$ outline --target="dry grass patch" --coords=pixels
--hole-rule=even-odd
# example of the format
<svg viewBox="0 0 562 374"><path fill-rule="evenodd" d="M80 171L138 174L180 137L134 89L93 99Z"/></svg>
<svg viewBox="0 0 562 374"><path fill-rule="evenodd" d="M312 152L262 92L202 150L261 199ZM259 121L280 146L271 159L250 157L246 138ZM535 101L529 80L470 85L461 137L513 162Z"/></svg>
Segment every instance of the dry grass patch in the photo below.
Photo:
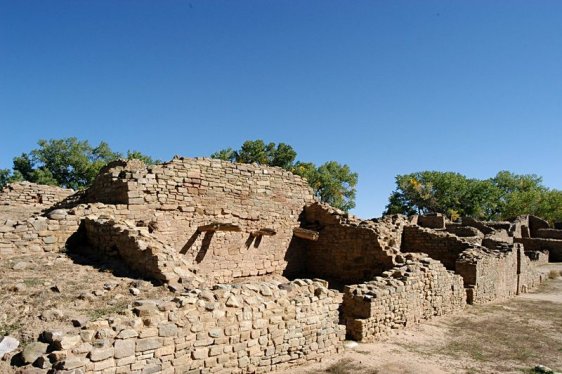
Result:
<svg viewBox="0 0 562 374"><path fill-rule="evenodd" d="M358 373L367 374L377 374L380 372L375 369L369 368L349 358L344 358L333 364L324 370L315 373L319 374L323 373L336 374L354 374Z"/></svg>
<svg viewBox="0 0 562 374"><path fill-rule="evenodd" d="M549 279L557 279L562 273L562 271L554 270L550 270L550 272L548 274Z"/></svg>
<svg viewBox="0 0 562 374"><path fill-rule="evenodd" d="M450 342L438 353L458 358L468 356L475 361L489 365L499 371L508 371L515 366L523 370L539 363L549 366L559 367L562 342L562 320L561 305L558 303L520 300L516 303L510 303L515 310L499 312L497 308L484 306L477 307L491 313L478 321L463 317L451 325L449 332Z"/></svg>

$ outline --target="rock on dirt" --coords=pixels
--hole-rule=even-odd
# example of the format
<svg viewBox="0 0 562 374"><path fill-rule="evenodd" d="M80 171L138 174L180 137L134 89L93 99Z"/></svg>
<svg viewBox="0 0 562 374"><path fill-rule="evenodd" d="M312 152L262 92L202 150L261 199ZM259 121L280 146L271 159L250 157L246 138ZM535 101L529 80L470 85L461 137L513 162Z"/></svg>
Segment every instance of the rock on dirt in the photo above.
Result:
<svg viewBox="0 0 562 374"><path fill-rule="evenodd" d="M19 344L18 340L10 336L3 336L5 337L0 337L0 358L18 348Z"/></svg>

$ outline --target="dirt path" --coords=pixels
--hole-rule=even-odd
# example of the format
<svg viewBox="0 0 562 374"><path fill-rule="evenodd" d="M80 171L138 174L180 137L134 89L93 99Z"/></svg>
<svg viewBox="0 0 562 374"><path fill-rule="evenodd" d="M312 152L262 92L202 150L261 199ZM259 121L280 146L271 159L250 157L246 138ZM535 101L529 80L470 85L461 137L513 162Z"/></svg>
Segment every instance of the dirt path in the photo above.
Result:
<svg viewBox="0 0 562 374"><path fill-rule="evenodd" d="M476 306L468 306L463 313L452 316L440 317L406 331L402 331L385 341L372 344L360 344L352 349L347 349L343 355L329 358L322 363L306 366L277 373L305 374L320 373L347 374L356 373L374 374L423 373L531 373L534 366L541 364L558 371L562 370L562 277L547 282L534 292L516 297L508 301ZM562 270L562 264L550 264L541 269L546 272L553 269Z"/></svg>

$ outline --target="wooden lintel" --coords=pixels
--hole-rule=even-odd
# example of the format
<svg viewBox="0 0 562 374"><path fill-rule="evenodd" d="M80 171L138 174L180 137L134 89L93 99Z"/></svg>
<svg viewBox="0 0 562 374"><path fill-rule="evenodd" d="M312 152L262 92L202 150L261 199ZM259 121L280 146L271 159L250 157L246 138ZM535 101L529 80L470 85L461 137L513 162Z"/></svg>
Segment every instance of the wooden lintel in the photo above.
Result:
<svg viewBox="0 0 562 374"><path fill-rule="evenodd" d="M256 237L259 236L272 236L276 234L276 232L274 229L268 228L263 228L252 232L251 235Z"/></svg>
<svg viewBox="0 0 562 374"><path fill-rule="evenodd" d="M226 223L212 223L212 224L201 226L198 227L198 231L202 232L213 231L227 231L240 232L241 228L237 225Z"/></svg>
<svg viewBox="0 0 562 374"><path fill-rule="evenodd" d="M315 241L318 240L319 236L319 232L302 228L298 227L293 229L293 235L297 237L302 239Z"/></svg>

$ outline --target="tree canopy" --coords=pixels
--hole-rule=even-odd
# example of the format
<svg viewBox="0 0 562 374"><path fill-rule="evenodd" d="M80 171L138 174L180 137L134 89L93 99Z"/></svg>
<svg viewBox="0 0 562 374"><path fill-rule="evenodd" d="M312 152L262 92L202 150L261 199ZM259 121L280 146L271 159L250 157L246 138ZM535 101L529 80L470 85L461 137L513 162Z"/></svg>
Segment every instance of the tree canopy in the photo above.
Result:
<svg viewBox="0 0 562 374"><path fill-rule="evenodd" d="M295 161L297 154L293 147L284 143L266 143L260 139L245 141L237 151L230 148L220 150L212 154L210 157L234 162L251 163L281 167L307 179L315 194L320 200L342 210L347 211L355 206L355 196L358 177L357 173L352 172L348 165L343 165L335 161L330 161L318 166L310 162Z"/></svg>
<svg viewBox="0 0 562 374"><path fill-rule="evenodd" d="M12 171L5 169L0 170L0 188L7 183L24 180L40 184L54 185L67 188L80 189L90 185L101 168L109 162L120 158L139 159L150 165L156 161L138 151L128 151L125 157L118 152L113 152L107 143L101 142L96 146L90 145L88 141L72 137L61 139L41 140L37 141L39 147L14 158Z"/></svg>
<svg viewBox="0 0 562 374"><path fill-rule="evenodd" d="M389 197L389 203L386 208L385 214L401 213L408 214L443 213L454 219L460 216L469 216L479 219L505 219L519 215L528 214L533 214L552 221L562 219L562 191L548 188L542 184L542 179L535 175L519 175L506 171L500 171L495 177L483 180L468 178L461 174L449 172L424 171L396 176L396 188Z"/></svg>

